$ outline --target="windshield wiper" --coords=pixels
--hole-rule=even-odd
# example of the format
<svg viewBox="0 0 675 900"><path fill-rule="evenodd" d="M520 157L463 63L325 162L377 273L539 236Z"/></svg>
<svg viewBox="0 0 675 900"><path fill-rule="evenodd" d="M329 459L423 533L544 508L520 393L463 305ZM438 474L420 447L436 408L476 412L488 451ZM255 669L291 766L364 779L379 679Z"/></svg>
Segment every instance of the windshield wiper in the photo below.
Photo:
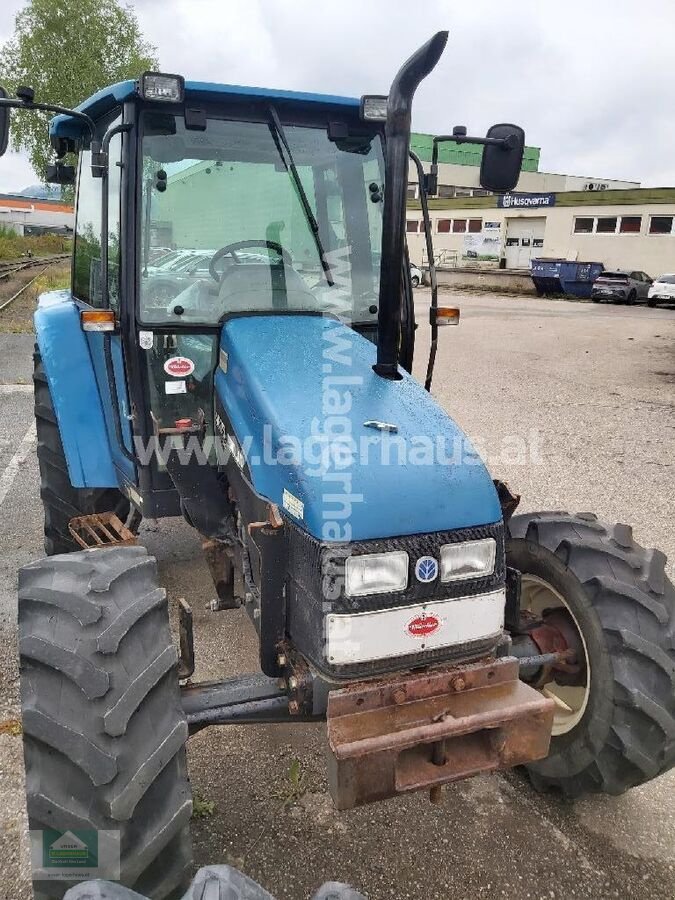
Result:
<svg viewBox="0 0 675 900"><path fill-rule="evenodd" d="M268 107L271 119L270 128L277 150L284 166L292 179L298 193L306 218L311 230L324 274L327 282L332 287L334 283L319 232L319 226L312 210L294 161L292 153L284 130L275 107ZM284 156L280 144L282 144L287 156Z"/></svg>

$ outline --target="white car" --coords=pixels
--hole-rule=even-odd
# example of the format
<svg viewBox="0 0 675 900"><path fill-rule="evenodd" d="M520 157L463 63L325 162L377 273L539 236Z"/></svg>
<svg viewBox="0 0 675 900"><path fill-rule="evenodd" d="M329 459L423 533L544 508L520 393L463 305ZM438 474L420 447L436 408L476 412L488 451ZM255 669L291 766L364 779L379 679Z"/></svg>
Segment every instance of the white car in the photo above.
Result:
<svg viewBox="0 0 675 900"><path fill-rule="evenodd" d="M423 278L422 274L422 270L417 266L411 263L410 266L410 274L412 286L415 288L419 287L422 283Z"/></svg>
<svg viewBox="0 0 675 900"><path fill-rule="evenodd" d="M654 307L660 301L671 302L675 302L675 274L663 274L653 281L649 289L647 302L649 307Z"/></svg>

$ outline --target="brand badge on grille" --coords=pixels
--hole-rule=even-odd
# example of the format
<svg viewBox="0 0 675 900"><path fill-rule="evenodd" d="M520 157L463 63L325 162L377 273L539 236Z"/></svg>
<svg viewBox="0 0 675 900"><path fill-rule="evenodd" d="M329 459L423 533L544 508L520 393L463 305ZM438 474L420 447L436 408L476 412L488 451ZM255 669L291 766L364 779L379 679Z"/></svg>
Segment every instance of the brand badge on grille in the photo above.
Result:
<svg viewBox="0 0 675 900"><path fill-rule="evenodd" d="M437 616L430 614L422 613L411 620L407 626L407 630L410 635L415 638L425 638L435 633L439 628L441 623Z"/></svg>
<svg viewBox="0 0 675 900"><path fill-rule="evenodd" d="M438 575L438 562L432 557L428 556L419 557L415 567L415 574L418 580L423 583L428 583L434 581Z"/></svg>

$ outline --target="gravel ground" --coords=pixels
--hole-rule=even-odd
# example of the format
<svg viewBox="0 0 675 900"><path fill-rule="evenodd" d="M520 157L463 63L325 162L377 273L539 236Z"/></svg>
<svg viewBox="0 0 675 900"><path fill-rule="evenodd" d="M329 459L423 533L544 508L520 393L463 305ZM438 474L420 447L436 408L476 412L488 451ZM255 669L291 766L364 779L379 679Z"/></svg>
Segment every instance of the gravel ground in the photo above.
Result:
<svg viewBox="0 0 675 900"><path fill-rule="evenodd" d="M620 797L595 797L574 802L536 795L518 773L472 779L447 789L439 807L420 794L345 813L335 812L326 791L322 725L214 728L192 738L188 752L193 785L207 814L193 823L196 863L235 862L282 899L302 900L325 878L350 880L374 900L419 897L458 900L479 897L540 898L664 898L675 897L675 772ZM445 298L462 306L462 325L442 330L433 393L487 455L492 471L523 495L522 508L592 510L607 519L632 522L639 542L663 548L675 562L675 312L472 294ZM25 845L21 748L16 729L17 672L15 658L16 570L39 553L41 528L36 459L29 454L0 509L0 899L29 899ZM143 523L140 538L157 557L172 602L186 596L195 608L197 678L215 678L256 669L256 640L241 611L210 613L204 608L213 593L194 533L180 520ZM0 335L0 477L31 425L31 397L22 382L30 380L31 335ZM417 375L426 365L427 330L422 323L418 332ZM429 296L418 291L419 321L425 323ZM290 775L299 763L300 779Z"/></svg>

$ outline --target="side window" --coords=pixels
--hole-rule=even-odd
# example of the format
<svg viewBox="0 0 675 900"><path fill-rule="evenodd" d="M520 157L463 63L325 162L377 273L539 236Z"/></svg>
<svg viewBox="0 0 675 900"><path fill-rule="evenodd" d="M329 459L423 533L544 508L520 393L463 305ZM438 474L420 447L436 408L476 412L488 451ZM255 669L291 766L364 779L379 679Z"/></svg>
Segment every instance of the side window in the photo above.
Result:
<svg viewBox="0 0 675 900"><path fill-rule="evenodd" d="M74 249L73 282L73 292L77 298L95 307L100 307L102 303L101 278L101 232L103 179L91 176L91 153L87 150L80 153L80 159ZM121 157L121 135L116 135L110 143L108 189L109 194L108 287L111 306L117 307L119 300L120 190L121 169L117 164Z"/></svg>
<svg viewBox="0 0 675 900"><path fill-rule="evenodd" d="M77 210L75 231L73 277L73 292L77 298L94 306L101 306L101 212L102 180L93 178L91 172L91 153L87 150L80 153L79 178L77 196Z"/></svg>

